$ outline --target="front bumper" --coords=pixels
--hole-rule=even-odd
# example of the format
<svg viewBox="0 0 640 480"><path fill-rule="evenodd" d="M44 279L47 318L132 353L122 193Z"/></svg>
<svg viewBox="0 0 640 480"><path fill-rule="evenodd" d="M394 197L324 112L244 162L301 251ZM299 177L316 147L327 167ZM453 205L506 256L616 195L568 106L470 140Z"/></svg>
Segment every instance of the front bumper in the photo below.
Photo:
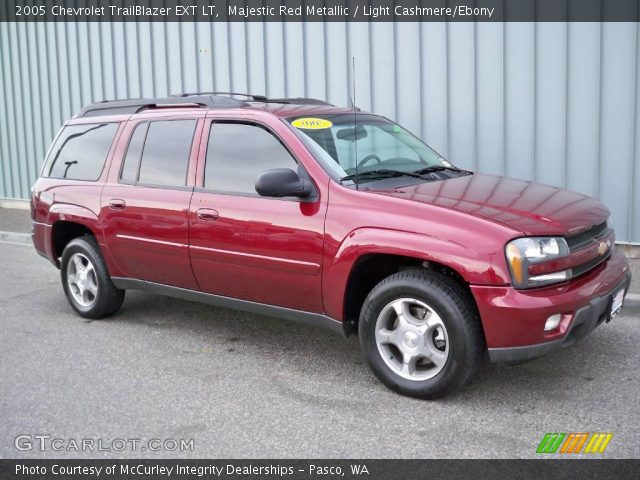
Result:
<svg viewBox="0 0 640 480"><path fill-rule="evenodd" d="M628 289L631 277L627 261L622 251L616 249L608 260L590 272L565 284L533 290L517 290L511 287L471 286L480 313L488 348L490 360L494 362L521 362L539 357L558 349L572 345L577 340L587 335L598 326L609 319L611 296L621 288ZM562 319L559 328L550 332L544 332L544 325L548 316L561 313Z"/></svg>

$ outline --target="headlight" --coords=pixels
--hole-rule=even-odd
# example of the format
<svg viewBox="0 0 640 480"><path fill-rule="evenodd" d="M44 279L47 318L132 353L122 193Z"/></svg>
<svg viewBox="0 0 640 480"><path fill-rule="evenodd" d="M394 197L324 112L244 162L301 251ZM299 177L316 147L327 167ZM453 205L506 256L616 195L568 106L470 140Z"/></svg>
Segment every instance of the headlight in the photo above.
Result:
<svg viewBox="0 0 640 480"><path fill-rule="evenodd" d="M517 288L531 288L567 280L571 278L571 269L562 270L538 275L529 275L529 266L540 263L559 259L569 255L569 249L564 237L524 237L512 241L507 244L505 250L507 262L510 270L513 285Z"/></svg>

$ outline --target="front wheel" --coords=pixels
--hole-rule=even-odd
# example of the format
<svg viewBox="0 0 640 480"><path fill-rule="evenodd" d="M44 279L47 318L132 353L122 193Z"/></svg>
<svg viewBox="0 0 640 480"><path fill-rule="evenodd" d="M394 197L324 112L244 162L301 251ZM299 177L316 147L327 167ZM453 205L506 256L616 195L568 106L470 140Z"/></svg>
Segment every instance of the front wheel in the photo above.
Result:
<svg viewBox="0 0 640 480"><path fill-rule="evenodd" d="M483 349L483 337L475 305L467 292L455 281L438 272L421 269L411 269L394 274L382 281L369 293L362 307L359 324L360 343L369 365L378 378L389 388L401 394L420 398L433 399L441 397L464 385L470 379L480 363Z"/></svg>
<svg viewBox="0 0 640 480"><path fill-rule="evenodd" d="M64 291L69 303L79 315L86 318L97 319L105 317L114 313L121 307L126 292L116 288L111 279L97 244L92 237L86 236L74 239L64 249L61 260L61 278Z"/></svg>

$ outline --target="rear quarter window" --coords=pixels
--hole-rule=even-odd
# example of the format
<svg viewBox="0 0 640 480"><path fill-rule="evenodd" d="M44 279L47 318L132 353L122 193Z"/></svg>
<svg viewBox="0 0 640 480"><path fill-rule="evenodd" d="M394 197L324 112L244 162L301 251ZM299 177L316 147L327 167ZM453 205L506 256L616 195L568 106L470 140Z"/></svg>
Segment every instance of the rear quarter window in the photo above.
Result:
<svg viewBox="0 0 640 480"><path fill-rule="evenodd" d="M42 176L53 178L92 181L96 181L100 176L110 149L118 129L118 123L102 123L100 124L91 124L73 125L65 127L55 142L46 161Z"/></svg>
<svg viewBox="0 0 640 480"><path fill-rule="evenodd" d="M124 160L120 179L125 182L156 186L170 186L181 187L186 185L189 160L197 120L193 119L181 120L155 121L139 124L134 131Z"/></svg>

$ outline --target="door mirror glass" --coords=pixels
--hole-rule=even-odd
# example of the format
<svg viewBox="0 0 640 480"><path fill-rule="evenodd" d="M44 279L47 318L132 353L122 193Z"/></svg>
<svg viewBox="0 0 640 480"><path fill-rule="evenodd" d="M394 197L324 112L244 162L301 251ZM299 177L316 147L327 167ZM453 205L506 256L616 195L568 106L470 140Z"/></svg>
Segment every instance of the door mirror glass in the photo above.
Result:
<svg viewBox="0 0 640 480"><path fill-rule="evenodd" d="M255 185L256 192L261 196L270 197L286 197L291 196L301 198L308 197L312 192L312 188L311 184L308 180L300 178L297 173L290 169L286 168L277 168L264 171L259 177Z"/></svg>

